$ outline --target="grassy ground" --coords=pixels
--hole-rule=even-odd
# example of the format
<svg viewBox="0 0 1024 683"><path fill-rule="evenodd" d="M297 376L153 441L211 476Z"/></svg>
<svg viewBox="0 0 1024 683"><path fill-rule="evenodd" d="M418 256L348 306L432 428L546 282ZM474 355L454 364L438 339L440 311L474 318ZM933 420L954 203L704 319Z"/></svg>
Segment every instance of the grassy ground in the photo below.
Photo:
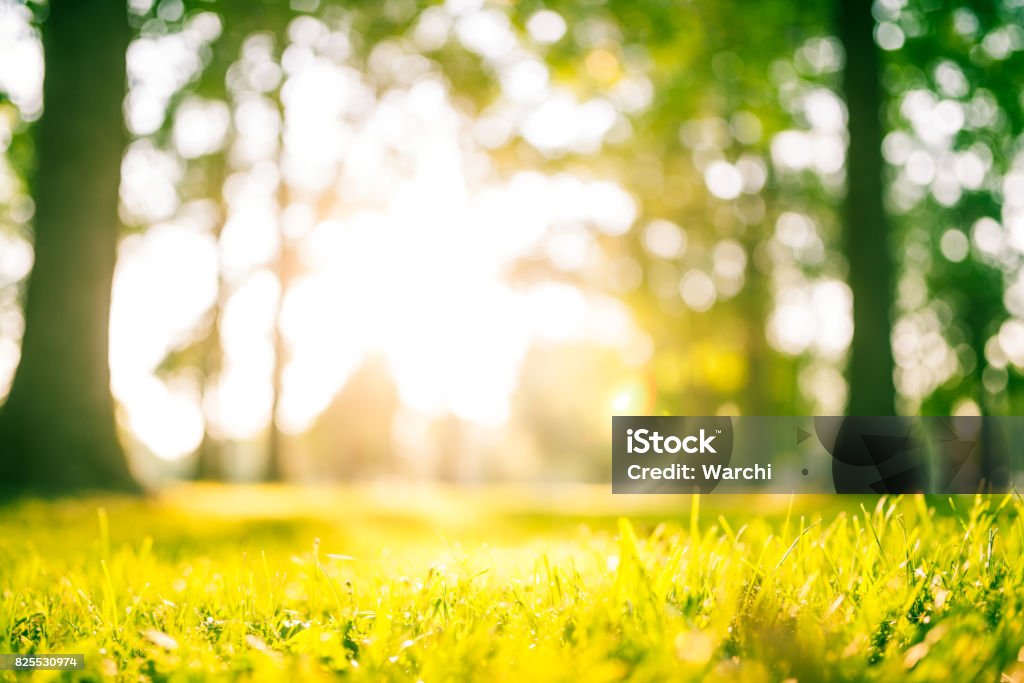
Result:
<svg viewBox="0 0 1024 683"><path fill-rule="evenodd" d="M259 680L450 680L569 681L697 679L720 680L1024 680L1024 510L1017 498L868 500L848 497L615 497L584 489L462 492L412 489L311 490L191 487L145 501L119 499L16 503L0 510L0 652L85 653L87 666L80 679L197 680L207 677ZM35 674L40 681L68 674Z"/></svg>

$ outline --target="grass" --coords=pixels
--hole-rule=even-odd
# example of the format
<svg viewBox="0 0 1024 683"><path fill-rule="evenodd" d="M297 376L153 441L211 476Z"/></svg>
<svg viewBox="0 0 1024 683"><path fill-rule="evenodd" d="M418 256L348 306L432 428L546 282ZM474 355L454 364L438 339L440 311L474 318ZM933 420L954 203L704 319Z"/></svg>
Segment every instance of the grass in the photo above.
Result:
<svg viewBox="0 0 1024 683"><path fill-rule="evenodd" d="M664 680L1024 680L1024 508L1014 496L948 499L817 497L616 497L584 490L462 492L413 489L232 489L192 486L145 501L116 498L10 504L0 510L0 652L85 653L87 668L82 672L35 674L36 679L279 680L426 681L478 680L543 681Z"/></svg>

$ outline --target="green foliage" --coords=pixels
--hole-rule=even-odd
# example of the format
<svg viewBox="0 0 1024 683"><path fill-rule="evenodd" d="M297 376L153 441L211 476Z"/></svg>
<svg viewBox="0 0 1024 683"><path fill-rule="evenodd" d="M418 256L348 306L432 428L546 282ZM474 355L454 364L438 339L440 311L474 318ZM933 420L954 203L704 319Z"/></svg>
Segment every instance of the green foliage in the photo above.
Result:
<svg viewBox="0 0 1024 683"><path fill-rule="evenodd" d="M114 499L20 504L0 512L0 649L9 653L85 652L87 667L78 679L200 680L207 676L241 680L548 680L695 679L722 680L937 680L1018 680L1024 673L1017 657L1024 638L1024 530L1018 501L1007 497L951 500L764 497L755 502L766 516L746 515L728 496L697 499L667 518L649 506L665 502L629 501L632 517L616 521L603 494L575 494L560 508L524 508L521 495L502 493L379 496L363 491L230 490L196 487L144 503Z"/></svg>

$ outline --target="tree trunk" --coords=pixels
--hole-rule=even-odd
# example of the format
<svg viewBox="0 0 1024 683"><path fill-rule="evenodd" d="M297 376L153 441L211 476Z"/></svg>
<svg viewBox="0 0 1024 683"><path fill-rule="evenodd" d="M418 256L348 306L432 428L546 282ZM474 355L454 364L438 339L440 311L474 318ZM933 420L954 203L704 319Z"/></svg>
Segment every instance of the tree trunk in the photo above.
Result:
<svg viewBox="0 0 1024 683"><path fill-rule="evenodd" d="M286 463L287 459L287 437L282 431L277 421L283 393L284 370L287 363L288 350L281 326L281 320L284 297L291 283L295 257L291 248L287 243L287 237L282 230L280 237L280 250L276 267L276 273L279 282L280 292L274 318L273 340L274 348L274 363L272 373L272 402L267 451L268 453L264 479L268 482L281 482L289 479ZM284 200L287 196L287 189L281 189L282 202L280 214L287 205ZM279 182L284 183L283 177Z"/></svg>
<svg viewBox="0 0 1024 683"><path fill-rule="evenodd" d="M282 398L284 371L287 360L287 347L281 326L284 298L291 283L293 266L291 249L283 226L284 214L290 202L290 191L284 174L285 158L285 128L287 117L281 93L277 93L280 118L280 129L278 138L279 150L278 157L277 220L279 247L275 270L279 285L279 294L274 315L273 330L274 362L272 372L272 399L267 448L267 457L264 480L268 482L282 482L288 478L284 467L286 439L277 421Z"/></svg>
<svg viewBox="0 0 1024 683"><path fill-rule="evenodd" d="M122 110L126 89L126 54L130 33L124 0L51 0L42 33L46 70L43 90L44 113L36 128L38 165L33 185L35 201L35 263L27 287L22 355L0 423L0 467L5 485L16 490L66 491L77 489L137 489L116 435L108 360L109 313L118 234L118 200L121 161L126 141Z"/></svg>
<svg viewBox="0 0 1024 683"><path fill-rule="evenodd" d="M227 297L224 270L218 259L217 289L208 336L204 340L200 368L204 378L203 382L204 434L197 453L196 466L193 478L198 481L226 481L227 475L224 459L224 442L211 433L206 398L214 385L214 378L219 377L223 367L223 346L221 340L221 320ZM228 171L227 151L230 147L230 142L223 152L218 153L211 161L207 184L210 189L210 198L217 201L220 213L214 235L219 250L227 213L223 191Z"/></svg>
<svg viewBox="0 0 1024 683"><path fill-rule="evenodd" d="M196 466L193 479L197 481L220 482L225 481L222 453L222 444L211 436L208 429L203 437L197 453Z"/></svg>
<svg viewBox="0 0 1024 683"><path fill-rule="evenodd" d="M882 134L881 114L882 94L879 82L879 59L873 37L874 23L870 0L837 0L838 34L846 54L843 90L849 116L849 147L847 161L847 192L843 213L846 257L849 265L849 284L852 290L854 330L848 365L849 399L847 413L853 415L892 415L895 411L890 317L893 303L893 265L889 242L890 233L883 203L883 162L881 154Z"/></svg>

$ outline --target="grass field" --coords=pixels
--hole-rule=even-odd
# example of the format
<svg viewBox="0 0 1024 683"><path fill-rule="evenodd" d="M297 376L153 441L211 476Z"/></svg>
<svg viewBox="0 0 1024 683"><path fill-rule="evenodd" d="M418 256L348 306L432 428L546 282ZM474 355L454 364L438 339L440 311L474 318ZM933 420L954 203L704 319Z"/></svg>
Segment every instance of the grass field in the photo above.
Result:
<svg viewBox="0 0 1024 683"><path fill-rule="evenodd" d="M592 490L287 489L188 487L144 501L116 499L13 503L0 510L0 652L85 653L87 667L79 673L35 673L36 679L259 680L545 681L660 680L1024 680L1024 508L1016 497L946 499L819 497L616 497Z"/></svg>

